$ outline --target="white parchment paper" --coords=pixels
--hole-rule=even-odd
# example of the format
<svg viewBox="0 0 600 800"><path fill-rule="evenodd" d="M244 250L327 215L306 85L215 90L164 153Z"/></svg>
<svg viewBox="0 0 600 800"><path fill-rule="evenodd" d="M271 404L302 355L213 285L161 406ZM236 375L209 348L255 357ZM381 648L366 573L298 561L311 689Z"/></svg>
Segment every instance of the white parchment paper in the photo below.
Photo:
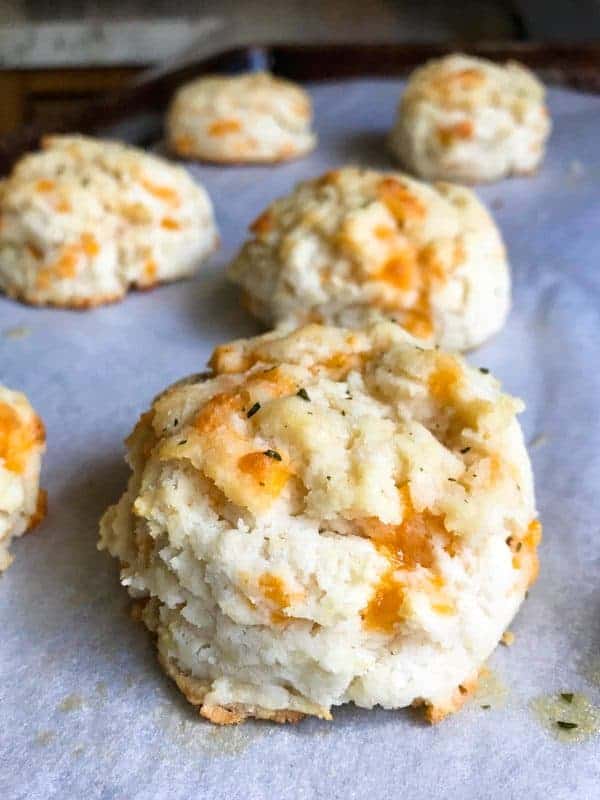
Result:
<svg viewBox="0 0 600 800"><path fill-rule="evenodd" d="M550 106L556 127L540 174L477 189L494 211L507 242L514 275L514 307L504 331L469 359L490 369L529 406L522 419L536 474L538 504L545 527L541 576L512 627L517 637L513 648L499 648L490 664L507 691L506 703L476 701L438 727L429 727L407 712L337 710L333 724L308 719L297 726L276 727L259 722L220 730L199 719L160 671L146 630L129 619L127 594L118 584L116 563L96 551L98 517L123 489L127 475L121 442L154 394L176 379L203 368L214 344L259 331L224 280L224 267L245 236L246 226L272 198L288 191L298 180L348 162L390 168L383 139L391 124L401 85L398 81L361 81L312 87L321 147L307 159L271 168L193 168L214 199L223 241L222 250L195 280L129 296L122 304L85 312L30 309L0 296L0 381L27 393L47 424L48 448L42 477L50 499L50 514L41 528L14 545L15 562L0 581L0 796L1 800L206 798L296 800L304 798L456 798L468 800L522 798L583 799L600 797L600 738L575 745L559 743L539 724L528 706L533 697L553 691L581 691L600 704L600 688L590 678L600 646L600 127L600 98L551 89Z"/></svg>

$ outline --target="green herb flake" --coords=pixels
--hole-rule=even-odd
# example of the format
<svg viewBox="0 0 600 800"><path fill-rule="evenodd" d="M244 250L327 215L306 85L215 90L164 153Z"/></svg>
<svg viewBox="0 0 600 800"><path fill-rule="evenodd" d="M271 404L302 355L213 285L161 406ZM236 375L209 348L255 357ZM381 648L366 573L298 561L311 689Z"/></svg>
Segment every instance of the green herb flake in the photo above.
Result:
<svg viewBox="0 0 600 800"><path fill-rule="evenodd" d="M566 702L568 703L572 703L574 695L573 693L569 692L562 692L564 693L560 693L560 697Z"/></svg>
<svg viewBox="0 0 600 800"><path fill-rule="evenodd" d="M468 446L466 447L461 449L460 452L461 454L465 454L469 452L471 449L472 448Z"/></svg>
<svg viewBox="0 0 600 800"><path fill-rule="evenodd" d="M298 389L297 396L301 398L307 402L311 402L311 399L307 392L305 388L301 387L303 388Z"/></svg>
<svg viewBox="0 0 600 800"><path fill-rule="evenodd" d="M187 443L187 439L183 439L178 442L178 445L183 445Z"/></svg>
<svg viewBox="0 0 600 800"><path fill-rule="evenodd" d="M282 461L282 457L281 456L277 451L271 449L267 449L269 450L264 451L264 455L277 461Z"/></svg>
<svg viewBox="0 0 600 800"><path fill-rule="evenodd" d="M491 705L489 704L485 704L481 705L481 708L485 710L489 710L491 707Z"/></svg>
<svg viewBox="0 0 600 800"><path fill-rule="evenodd" d="M487 375L491 371L487 368L483 367L479 367L479 371L483 374Z"/></svg>
<svg viewBox="0 0 600 800"><path fill-rule="evenodd" d="M248 419L255 415L260 409L261 407L260 403L256 402L248 411L246 415Z"/></svg>
<svg viewBox="0 0 600 800"><path fill-rule="evenodd" d="M578 727L577 723L561 720L557 720L556 725L562 729L567 730L572 730L577 728Z"/></svg>

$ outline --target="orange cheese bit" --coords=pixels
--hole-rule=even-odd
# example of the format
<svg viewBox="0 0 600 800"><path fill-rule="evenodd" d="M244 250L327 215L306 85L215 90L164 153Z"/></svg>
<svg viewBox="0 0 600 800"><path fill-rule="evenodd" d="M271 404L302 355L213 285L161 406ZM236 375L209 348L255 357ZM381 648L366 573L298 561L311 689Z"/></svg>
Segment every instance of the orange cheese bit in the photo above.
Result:
<svg viewBox="0 0 600 800"><path fill-rule="evenodd" d="M57 199L55 206L56 210L60 213L67 213L71 211L72 207L69 201L64 198Z"/></svg>
<svg viewBox="0 0 600 800"><path fill-rule="evenodd" d="M436 131L438 139L445 148L457 140L467 140L473 137L474 130L474 126L471 120L463 120L448 126L439 126Z"/></svg>
<svg viewBox="0 0 600 800"><path fill-rule="evenodd" d="M458 83L462 89L467 89L474 88L484 83L486 79L484 73L480 70L474 67L471 67L455 72L448 76L447 81L451 83Z"/></svg>
<svg viewBox="0 0 600 800"><path fill-rule="evenodd" d="M239 120L223 118L216 120L209 125L207 131L210 136L219 137L232 133L236 133L240 131L242 126Z"/></svg>
<svg viewBox="0 0 600 800"><path fill-rule="evenodd" d="M286 395L295 394L297 387L296 382L289 377L281 367L274 367L252 373L240 388L242 397L247 404L252 405L250 392L264 392L271 398L275 398L282 397Z"/></svg>
<svg viewBox="0 0 600 800"><path fill-rule="evenodd" d="M290 597L287 591L285 583L281 577L270 573L263 573L259 578L258 584L260 592L267 601L278 609L282 610L290 605Z"/></svg>
<svg viewBox="0 0 600 800"><path fill-rule="evenodd" d="M420 250L418 259L425 282L431 287L434 282L442 283L447 279L449 271L455 269L465 257L464 245L459 237L454 240L452 259L450 263L445 264L440 255L439 250L435 243L430 243Z"/></svg>
<svg viewBox="0 0 600 800"><path fill-rule="evenodd" d="M185 156L190 155L194 152L195 144L193 137L189 135L180 135L174 138L173 143L175 150L181 154Z"/></svg>
<svg viewBox="0 0 600 800"><path fill-rule="evenodd" d="M470 67L447 74L443 72L436 78L432 85L432 89L442 103L451 103L455 99L454 95L477 88L486 82L486 75L479 69L474 67Z"/></svg>
<svg viewBox="0 0 600 800"><path fill-rule="evenodd" d="M164 217L161 221L161 227L168 230L181 230L181 224L175 219L171 217Z"/></svg>
<svg viewBox="0 0 600 800"><path fill-rule="evenodd" d="M407 485L403 485L401 491L404 507L403 521L398 525L382 523L377 517L371 517L355 520L362 535L370 538L383 553L394 562L395 566L411 569L421 566L431 569L435 560L433 545L434 538L441 539L446 549L453 555L454 539L445 527L443 517L426 510L419 512L414 509Z"/></svg>
<svg viewBox="0 0 600 800"><path fill-rule="evenodd" d="M81 248L86 256L93 257L99 254L100 251L100 247L95 237L91 233L84 232L81 237Z"/></svg>
<svg viewBox="0 0 600 800"><path fill-rule="evenodd" d="M55 187L54 181L47 179L41 179L37 181L35 188L37 192L43 193L47 193L53 191Z"/></svg>
<svg viewBox="0 0 600 800"><path fill-rule="evenodd" d="M331 373L331 377L336 380L340 380L347 376L348 373L353 370L361 370L363 366L364 354L360 353L346 352L341 351L331 355L322 362L315 362L313 369L317 369L323 367Z"/></svg>
<svg viewBox="0 0 600 800"><path fill-rule="evenodd" d="M437 362L434 369L430 374L428 380L428 387L434 399L441 404L448 404L454 401L458 389L462 380L463 374L461 367L456 358L448 354L439 353L437 358Z"/></svg>
<svg viewBox="0 0 600 800"><path fill-rule="evenodd" d="M418 338L429 339L433 334L434 328L428 303L424 303L415 306L402 315L402 325L409 333Z"/></svg>
<svg viewBox="0 0 600 800"><path fill-rule="evenodd" d="M264 452L250 452L241 457L237 462L239 470L253 479L257 485L257 490L273 499L279 496L292 473L288 466L281 461L268 455Z"/></svg>
<svg viewBox="0 0 600 800"><path fill-rule="evenodd" d="M384 203L394 218L402 225L407 222L410 222L424 218L426 214L426 209L420 199L413 194L408 187L396 178L386 177L379 182L378 189L378 199Z"/></svg>
<svg viewBox="0 0 600 800"><path fill-rule="evenodd" d="M271 613L271 621L278 624L288 623L295 618L284 612L291 604L294 600L302 597L302 593L298 595L290 595L284 581L280 576L268 572L262 574L259 578L258 587L262 595L272 608Z"/></svg>
<svg viewBox="0 0 600 800"><path fill-rule="evenodd" d="M151 258L149 258L145 261L143 269L144 277L147 282L154 282L156 279L158 268L156 261Z"/></svg>
<svg viewBox="0 0 600 800"><path fill-rule="evenodd" d="M402 291L409 291L414 290L419 286L420 280L419 272L414 250L413 248L408 247L404 250L400 250L384 264L383 268L373 276L378 280L382 280L398 289Z"/></svg>
<svg viewBox="0 0 600 800"><path fill-rule="evenodd" d="M36 286L40 289L45 289L54 279L67 279L75 277L82 255L93 259L100 251L100 245L92 234L84 232L78 242L64 245L61 249L58 258L53 262L40 270L36 279Z"/></svg>
<svg viewBox="0 0 600 800"><path fill-rule="evenodd" d="M199 446L194 456L195 444L186 445L192 448L188 454L183 448L177 447L178 456L191 457L196 466L213 480L230 501L247 508L253 513L261 513L267 510L281 493L293 473L286 457L273 450L256 451L250 429L254 427L254 421L248 415L254 406L261 407L242 384L233 392L227 392L217 395L207 402L196 416L192 426L196 435L202 436L201 440L191 439ZM270 385L263 381L261 402L287 393L284 387Z"/></svg>
<svg viewBox="0 0 600 800"><path fill-rule="evenodd" d="M5 469L19 474L23 472L27 464L28 455L33 446L43 442L45 437L43 425L37 416L32 422L24 422L12 406L0 401L0 457L3 461Z"/></svg>
<svg viewBox="0 0 600 800"><path fill-rule="evenodd" d="M397 623L402 621L405 598L403 585L394 577L394 569L389 569L381 578L369 602L361 613L363 624L366 629L386 633L392 633Z"/></svg>
<svg viewBox="0 0 600 800"><path fill-rule="evenodd" d="M204 435L212 434L222 427L227 424L228 419L232 413L236 413L242 410L242 397L226 393L219 393L211 398L200 410L194 419L193 426L199 434Z"/></svg>
<svg viewBox="0 0 600 800"><path fill-rule="evenodd" d="M398 570L412 570L419 566L432 569L435 565L434 539L441 540L445 549L452 556L456 550L456 538L446 530L442 516L426 511L418 512L413 507L408 487L404 485L401 490L404 503L404 518L399 525L386 524L373 517L355 520L362 535L371 539L377 548L389 561L391 567L382 576L367 606L362 613L363 623L368 629L389 633L393 631L395 625L402 620L405 596L403 584L398 579ZM437 613L447 615L455 613L454 606L439 593L445 582L436 574L427 577L433 596L432 607Z"/></svg>
<svg viewBox="0 0 600 800"><path fill-rule="evenodd" d="M145 189L151 194L165 203L174 207L178 207L181 203L181 199L177 191L171 187L157 184L145 177L142 177L140 182Z"/></svg>
<svg viewBox="0 0 600 800"><path fill-rule="evenodd" d="M536 519L531 521L527 529L524 539L525 546L531 549L534 549L538 547L542 540L542 523Z"/></svg>
<svg viewBox="0 0 600 800"><path fill-rule="evenodd" d="M66 246L58 258L50 268L55 275L60 278L71 278L75 276L78 262L78 254L77 249L73 246Z"/></svg>
<svg viewBox="0 0 600 800"><path fill-rule="evenodd" d="M374 233L376 238L383 241L387 240L391 238L395 235L395 231L387 225L380 225L375 226Z"/></svg>
<svg viewBox="0 0 600 800"><path fill-rule="evenodd" d="M385 242L398 236L398 246L392 249L377 271L371 274L368 279L382 282L401 292L411 292L412 296L392 301L388 299L383 300L382 305L387 313L397 315L397 321L417 338L430 338L434 331L431 297L436 286L446 281L448 274L464 257L464 249L459 238L455 242L452 263L446 264L436 244L430 243L419 250L399 231L382 224L376 226L373 232L377 239ZM400 229L407 223L417 223L425 218L427 210L423 202L397 179L388 177L381 180L378 185L378 199L385 204L396 220Z"/></svg>

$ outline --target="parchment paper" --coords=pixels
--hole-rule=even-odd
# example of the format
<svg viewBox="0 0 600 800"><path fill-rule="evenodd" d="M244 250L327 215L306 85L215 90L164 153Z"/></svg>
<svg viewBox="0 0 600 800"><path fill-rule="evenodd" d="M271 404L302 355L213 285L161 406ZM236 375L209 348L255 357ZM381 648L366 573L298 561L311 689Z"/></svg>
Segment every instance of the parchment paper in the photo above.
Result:
<svg viewBox="0 0 600 800"><path fill-rule="evenodd" d="M13 545L15 562L0 580L0 796L1 800L201 798L256 799L349 798L553 798L598 798L600 794L600 738L572 746L558 742L538 723L528 705L535 696L554 691L582 691L598 705L600 689L592 677L600 643L600 524L598 510L600 467L600 98L551 89L550 106L556 127L540 174L476 189L494 211L508 244L514 279L514 307L504 331L469 359L494 371L509 391L525 398L528 408L522 419L536 474L538 503L545 528L540 577L512 627L517 637L513 648L499 648L490 663L496 677L505 686L434 728L407 712L361 711L348 706L336 711L334 723L307 720L296 726L276 727L259 722L220 730L198 718L160 671L147 632L129 618L127 593L118 584L116 563L96 551L97 519L123 489L127 476L121 441L156 393L177 378L202 369L214 344L260 330L239 306L236 291L224 283L224 267L245 236L246 226L272 198L288 191L300 179L347 162L391 168L384 146L401 86L399 81L366 81L312 86L321 146L310 158L271 168L193 168L214 199L223 241L222 250L195 280L129 296L122 304L85 312L30 309L0 296L0 381L26 392L46 422L49 437L42 482L49 492L50 513L42 528Z"/></svg>

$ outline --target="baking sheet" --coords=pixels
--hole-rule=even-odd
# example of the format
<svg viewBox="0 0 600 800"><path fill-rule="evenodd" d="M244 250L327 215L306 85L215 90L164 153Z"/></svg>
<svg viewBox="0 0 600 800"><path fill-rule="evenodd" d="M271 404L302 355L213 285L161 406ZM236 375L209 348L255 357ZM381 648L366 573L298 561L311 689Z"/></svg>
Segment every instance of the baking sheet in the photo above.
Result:
<svg viewBox="0 0 600 800"><path fill-rule="evenodd" d="M556 125L544 167L534 178L516 179L476 189L496 214L508 245L514 275L514 307L503 332L468 358L498 374L507 390L526 398L528 409L522 418L536 474L538 505L545 528L541 574L512 627L517 637L513 648L499 648L490 661L497 686L436 728L407 712L363 711L347 706L336 711L333 724L311 719L285 728L252 721L238 728L216 728L198 718L157 666L149 635L129 618L127 593L118 584L116 563L96 551L97 519L123 489L127 476L121 441L156 393L172 381L203 368L214 344L258 332L258 325L239 307L236 292L224 282L224 267L244 237L246 227L266 203L302 179L347 162L390 168L382 140L392 121L401 82L377 80L312 86L321 147L307 159L271 168L193 168L214 199L223 242L222 250L195 280L129 296L122 304L85 312L31 309L0 297L0 381L26 392L46 422L49 440L42 481L49 492L50 512L42 528L13 545L14 563L0 581L0 796L3 800L67 798L246 798L472 798L597 798L600 793L600 737L578 744L562 744L537 722L529 704L534 697L554 691L581 691L599 705L600 685L593 680L600 647L600 527L598 509L600 470L600 138L600 97L552 89L548 101Z"/></svg>

